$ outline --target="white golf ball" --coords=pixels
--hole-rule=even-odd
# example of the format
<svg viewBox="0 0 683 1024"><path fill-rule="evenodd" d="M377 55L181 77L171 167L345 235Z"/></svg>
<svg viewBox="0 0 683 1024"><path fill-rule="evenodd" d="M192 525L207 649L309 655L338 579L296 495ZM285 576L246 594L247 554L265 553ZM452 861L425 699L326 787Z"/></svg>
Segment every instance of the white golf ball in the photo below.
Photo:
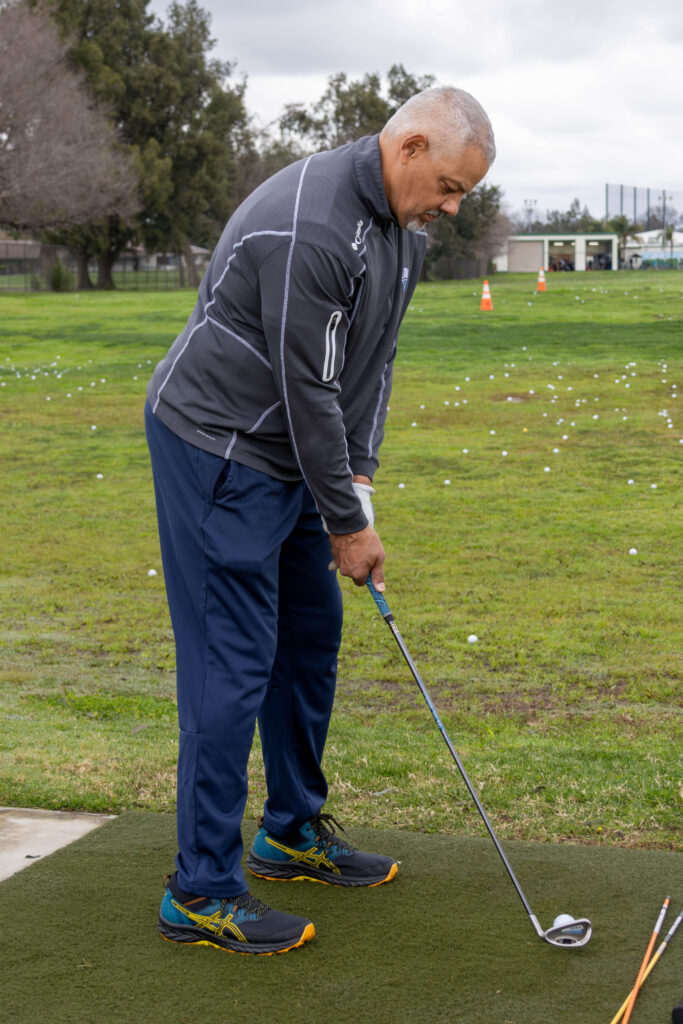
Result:
<svg viewBox="0 0 683 1024"><path fill-rule="evenodd" d="M636 548L632 548L630 549L629 550L629 555L637 555L638 553L637 549Z"/></svg>
<svg viewBox="0 0 683 1024"><path fill-rule="evenodd" d="M157 572L155 569L152 569L148 570L148 575L149 577L153 577L157 576Z"/></svg>
<svg viewBox="0 0 683 1024"><path fill-rule="evenodd" d="M563 927L567 925L573 924L575 920L571 915L565 914L559 914L555 919L553 923L553 927L556 928Z"/></svg>
<svg viewBox="0 0 683 1024"><path fill-rule="evenodd" d="M467 641L469 644L474 644L478 642L478 637L474 634L472 634L468 636Z"/></svg>

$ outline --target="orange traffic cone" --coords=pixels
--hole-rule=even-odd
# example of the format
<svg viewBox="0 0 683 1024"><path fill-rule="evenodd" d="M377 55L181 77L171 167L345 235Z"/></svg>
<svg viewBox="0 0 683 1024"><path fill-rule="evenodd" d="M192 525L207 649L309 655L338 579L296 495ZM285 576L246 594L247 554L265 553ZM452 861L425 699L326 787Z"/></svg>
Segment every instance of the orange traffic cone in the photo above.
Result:
<svg viewBox="0 0 683 1024"><path fill-rule="evenodd" d="M480 308L481 311L488 311L493 310L493 306L488 280L484 280Z"/></svg>
<svg viewBox="0 0 683 1024"><path fill-rule="evenodd" d="M544 292L547 290L544 272L544 268L540 267L537 283L537 292Z"/></svg>

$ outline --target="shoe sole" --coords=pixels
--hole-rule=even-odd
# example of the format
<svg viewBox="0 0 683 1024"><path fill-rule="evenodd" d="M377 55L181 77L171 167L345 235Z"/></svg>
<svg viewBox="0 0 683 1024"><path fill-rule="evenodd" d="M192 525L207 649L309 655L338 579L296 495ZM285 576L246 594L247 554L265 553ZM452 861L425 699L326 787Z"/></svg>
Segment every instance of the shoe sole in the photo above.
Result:
<svg viewBox="0 0 683 1024"><path fill-rule="evenodd" d="M242 943L219 936L207 938L207 934L203 929L173 924L159 915L157 926L162 938L166 941L183 944L210 946L222 951L244 955L264 955L269 956L287 952L300 947L315 937L315 929L313 923L309 923L296 941L287 940L285 944L258 945L247 943Z"/></svg>
<svg viewBox="0 0 683 1024"><path fill-rule="evenodd" d="M375 887L392 880L398 874L398 865L393 863L387 874L381 878L345 878L341 875L337 876L331 875L329 871L295 865L289 866L285 863L262 859L250 853L247 858L247 866L250 872L257 877L273 881L307 881L340 887Z"/></svg>

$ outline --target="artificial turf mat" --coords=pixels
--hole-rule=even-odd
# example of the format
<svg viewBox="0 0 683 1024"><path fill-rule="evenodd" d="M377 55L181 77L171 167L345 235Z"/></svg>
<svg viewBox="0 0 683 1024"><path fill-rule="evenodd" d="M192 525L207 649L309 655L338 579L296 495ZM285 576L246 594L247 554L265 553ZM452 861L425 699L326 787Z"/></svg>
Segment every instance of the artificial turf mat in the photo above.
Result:
<svg viewBox="0 0 683 1024"><path fill-rule="evenodd" d="M277 884L252 878L251 891L280 909L310 917L316 923L317 938L302 949L271 957L244 957L201 946L182 947L162 941L155 928L163 874L173 868L175 822L172 816L129 812L0 884L0 1020L9 1024L142 1024L163 1024L294 1024L322 1020L387 1024L450 1022L454 1024L608 1024L631 987L665 894L673 897L668 923L683 907L683 853L508 842L506 850L543 928L561 911L592 918L595 936L584 950L555 949L536 938L490 840L353 829L353 843L397 857L401 866L395 882L369 890L347 890L305 883ZM683 934L678 934L640 993L632 1018L633 1024L669 1024L672 1007L683 998ZM254 828L245 827L245 842L251 841Z"/></svg>

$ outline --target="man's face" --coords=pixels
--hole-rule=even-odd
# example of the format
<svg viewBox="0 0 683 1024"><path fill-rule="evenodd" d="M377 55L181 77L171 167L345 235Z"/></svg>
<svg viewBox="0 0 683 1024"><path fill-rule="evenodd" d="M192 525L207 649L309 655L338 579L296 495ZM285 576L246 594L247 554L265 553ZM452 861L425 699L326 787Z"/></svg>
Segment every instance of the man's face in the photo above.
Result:
<svg viewBox="0 0 683 1024"><path fill-rule="evenodd" d="M397 158L385 172L385 187L390 207L401 227L414 231L419 230L442 215L455 216L462 200L486 174L488 167L484 156L478 148L471 146L451 152L446 151L436 156L432 153L424 136L416 135L403 141Z"/></svg>

